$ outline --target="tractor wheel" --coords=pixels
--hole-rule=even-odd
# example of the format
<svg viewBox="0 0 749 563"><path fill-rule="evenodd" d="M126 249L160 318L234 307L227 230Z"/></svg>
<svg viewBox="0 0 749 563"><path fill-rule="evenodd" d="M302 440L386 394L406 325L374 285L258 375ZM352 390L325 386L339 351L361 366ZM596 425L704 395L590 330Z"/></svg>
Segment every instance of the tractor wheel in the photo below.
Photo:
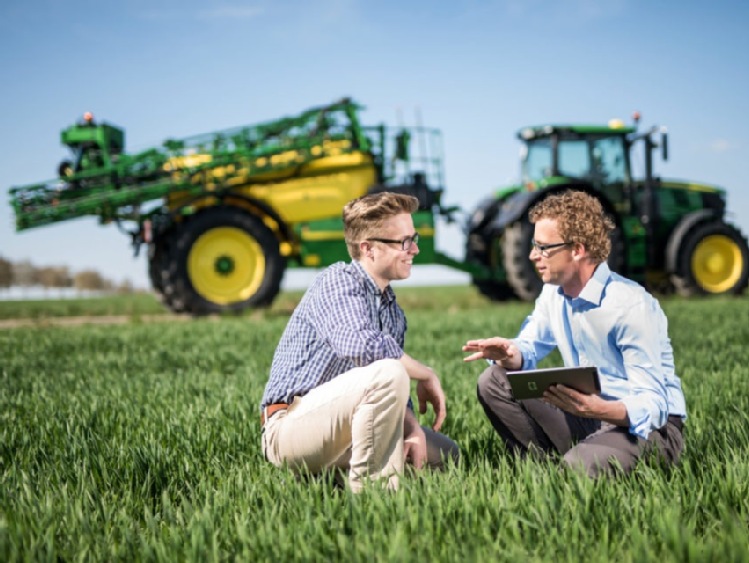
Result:
<svg viewBox="0 0 749 563"><path fill-rule="evenodd" d="M472 260L481 263L493 270L501 258L501 252L499 238L483 235L475 234L469 236L469 240L467 244L466 257L468 261ZM482 295L494 301L505 301L515 299L516 296L511 287L505 282L487 279L472 278L472 283Z"/></svg>
<svg viewBox="0 0 749 563"><path fill-rule="evenodd" d="M738 229L720 221L699 224L695 229L686 234L680 246L676 273L671 279L678 294L686 296L702 294L739 294L746 288L749 281L749 249L746 239Z"/></svg>
<svg viewBox="0 0 749 563"><path fill-rule="evenodd" d="M473 279L472 282L479 292L482 295L493 301L507 301L516 299L516 295L511 287L505 283L492 280Z"/></svg>
<svg viewBox="0 0 749 563"><path fill-rule="evenodd" d="M163 274L167 261L168 254L166 246L166 238L165 236L148 244L148 274L152 287L160 296L163 295L164 285L164 279Z"/></svg>
<svg viewBox="0 0 749 563"><path fill-rule="evenodd" d="M507 272L508 281L517 296L524 301L532 301L539 295L543 287L543 282L536 271L534 263L529 258L532 246L531 242L533 238L534 228L525 215L520 220L510 225L505 229L503 249L505 271Z"/></svg>
<svg viewBox="0 0 749 563"><path fill-rule="evenodd" d="M173 240L174 232L170 231L161 235L148 245L148 274L153 288L162 304L171 310L176 313L185 313L184 300L178 296L169 275L172 261L170 250L173 246Z"/></svg>
<svg viewBox="0 0 749 563"><path fill-rule="evenodd" d="M466 249L465 256L467 262L481 264L492 270L498 268L501 257L500 238L487 233L490 221L494 219L504 202L501 198L482 202L473 213L468 228L469 233L466 240ZM516 295L506 281L499 281L491 279L472 278L472 283L482 295L493 301L505 301L515 299Z"/></svg>
<svg viewBox="0 0 749 563"><path fill-rule="evenodd" d="M611 233L610 239L611 241L611 247L607 263L611 271L624 275L626 267L626 250L623 233L620 227L617 226Z"/></svg>
<svg viewBox="0 0 749 563"><path fill-rule="evenodd" d="M269 306L278 293L286 264L280 253L278 240L271 230L257 217L240 210L228 207L216 207L204 211L187 221L174 233L163 287L165 300L170 307L197 315L228 311L238 311L246 308Z"/></svg>

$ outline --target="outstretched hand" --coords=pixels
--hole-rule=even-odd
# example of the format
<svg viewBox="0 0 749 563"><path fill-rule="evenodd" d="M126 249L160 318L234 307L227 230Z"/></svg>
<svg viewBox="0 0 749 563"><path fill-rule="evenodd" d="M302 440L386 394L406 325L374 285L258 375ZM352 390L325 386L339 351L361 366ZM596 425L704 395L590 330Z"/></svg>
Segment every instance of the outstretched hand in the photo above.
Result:
<svg viewBox="0 0 749 563"><path fill-rule="evenodd" d="M463 359L467 362L482 359L493 360L509 367L513 364L520 366L519 352L514 344L508 339L500 337L487 338L487 339L470 340L461 348L465 352L474 352Z"/></svg>

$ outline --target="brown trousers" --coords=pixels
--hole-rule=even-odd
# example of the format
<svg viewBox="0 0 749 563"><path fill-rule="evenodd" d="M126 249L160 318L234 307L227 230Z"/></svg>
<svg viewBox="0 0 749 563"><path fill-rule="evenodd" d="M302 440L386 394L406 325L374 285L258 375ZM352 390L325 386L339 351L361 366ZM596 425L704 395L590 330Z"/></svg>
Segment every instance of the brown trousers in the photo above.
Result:
<svg viewBox="0 0 749 563"><path fill-rule="evenodd" d="M592 477L622 471L628 474L639 460L650 453L655 453L669 464L677 463L683 448L682 418L671 416L664 427L650 433L647 440L630 434L627 428L613 425L599 420L579 417L565 412L539 399L515 401L503 367L492 365L479 376L477 392L479 401L493 426L510 450L522 456L529 454L542 456L561 454L565 464Z"/></svg>

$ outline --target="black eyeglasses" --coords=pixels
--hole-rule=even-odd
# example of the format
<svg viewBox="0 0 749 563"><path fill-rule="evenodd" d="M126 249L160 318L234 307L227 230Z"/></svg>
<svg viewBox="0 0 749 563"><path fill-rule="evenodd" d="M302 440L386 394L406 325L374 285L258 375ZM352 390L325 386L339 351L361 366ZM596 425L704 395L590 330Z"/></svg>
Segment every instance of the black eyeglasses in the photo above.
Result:
<svg viewBox="0 0 749 563"><path fill-rule="evenodd" d="M419 234L417 233L412 236L407 236L400 240L393 239L375 238L369 238L368 241L373 241L385 243L400 244L403 251L409 251L414 243L418 245L419 241Z"/></svg>
<svg viewBox="0 0 749 563"><path fill-rule="evenodd" d="M553 249L558 248L565 246L571 245L571 242L565 242L545 244L539 244L532 238L531 243L533 248L538 251L541 256L545 258L549 258L549 251Z"/></svg>

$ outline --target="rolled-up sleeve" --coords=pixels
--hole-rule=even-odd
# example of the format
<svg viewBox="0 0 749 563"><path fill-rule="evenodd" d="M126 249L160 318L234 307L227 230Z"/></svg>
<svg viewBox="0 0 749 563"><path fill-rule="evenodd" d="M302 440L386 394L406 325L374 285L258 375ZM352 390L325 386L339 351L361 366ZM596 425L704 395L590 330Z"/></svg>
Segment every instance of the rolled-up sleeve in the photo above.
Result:
<svg viewBox="0 0 749 563"><path fill-rule="evenodd" d="M549 313L549 301L551 297L547 292L553 289L549 286L545 286L543 291L536 301L534 310L524 321L517 337L512 340L522 354L522 370L535 369L540 361L558 346L552 330Z"/></svg>
<svg viewBox="0 0 749 563"><path fill-rule="evenodd" d="M654 300L642 300L621 311L621 318L616 328L616 340L621 353L630 393L620 400L625 404L630 422L629 432L646 439L651 431L664 425L668 415L668 404L667 391L661 363L660 344L663 337L661 333L664 328L659 311L655 309Z"/></svg>

